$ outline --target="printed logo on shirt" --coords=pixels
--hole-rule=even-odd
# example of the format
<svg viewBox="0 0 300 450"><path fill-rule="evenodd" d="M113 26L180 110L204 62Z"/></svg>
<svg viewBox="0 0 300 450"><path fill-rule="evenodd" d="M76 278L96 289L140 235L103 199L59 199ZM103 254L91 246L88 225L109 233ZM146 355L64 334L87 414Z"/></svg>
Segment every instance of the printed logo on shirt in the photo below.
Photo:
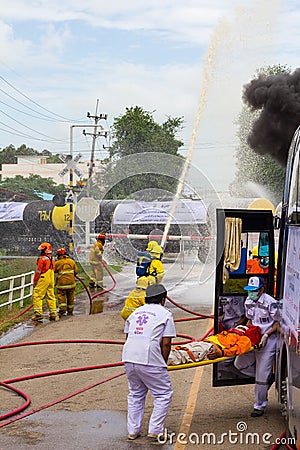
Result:
<svg viewBox="0 0 300 450"><path fill-rule="evenodd" d="M145 314L141 314L143 315L140 315L136 321L137 324L141 326L147 323L149 318L150 317Z"/></svg>
<svg viewBox="0 0 300 450"><path fill-rule="evenodd" d="M147 324L149 317L147 314L143 313L142 315L139 315L136 321L136 323L139 325L135 327L134 334L137 335L141 335L144 333L144 329L143 325Z"/></svg>

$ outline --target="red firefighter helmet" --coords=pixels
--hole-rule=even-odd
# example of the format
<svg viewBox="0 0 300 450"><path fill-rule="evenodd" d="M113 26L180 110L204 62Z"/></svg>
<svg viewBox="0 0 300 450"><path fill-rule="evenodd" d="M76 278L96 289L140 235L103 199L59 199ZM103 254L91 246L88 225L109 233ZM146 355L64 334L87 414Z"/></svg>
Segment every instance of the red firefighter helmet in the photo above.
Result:
<svg viewBox="0 0 300 450"><path fill-rule="evenodd" d="M67 252L65 248L61 247L62 248L58 248L56 252L57 255L59 256L67 254Z"/></svg>
<svg viewBox="0 0 300 450"><path fill-rule="evenodd" d="M38 250L42 251L46 254L51 254L52 252L52 248L51 244L47 243L48 242L43 242L38 248Z"/></svg>
<svg viewBox="0 0 300 450"><path fill-rule="evenodd" d="M106 239L106 235L102 233L98 234L100 235L97 235L96 239L99 240L105 240Z"/></svg>

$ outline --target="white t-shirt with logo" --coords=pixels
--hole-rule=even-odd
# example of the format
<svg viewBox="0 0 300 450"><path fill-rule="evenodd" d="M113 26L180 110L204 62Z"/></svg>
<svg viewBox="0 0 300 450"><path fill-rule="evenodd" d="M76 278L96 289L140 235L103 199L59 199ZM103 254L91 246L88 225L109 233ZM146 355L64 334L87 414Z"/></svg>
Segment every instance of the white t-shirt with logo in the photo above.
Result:
<svg viewBox="0 0 300 450"><path fill-rule="evenodd" d="M163 337L176 337L176 331L171 311L160 304L154 304L150 303L142 306L138 308L130 315L126 321L124 331L128 336L123 348L122 357L122 362L130 362L152 366L165 367L167 366L162 355L161 348L161 342Z"/></svg>

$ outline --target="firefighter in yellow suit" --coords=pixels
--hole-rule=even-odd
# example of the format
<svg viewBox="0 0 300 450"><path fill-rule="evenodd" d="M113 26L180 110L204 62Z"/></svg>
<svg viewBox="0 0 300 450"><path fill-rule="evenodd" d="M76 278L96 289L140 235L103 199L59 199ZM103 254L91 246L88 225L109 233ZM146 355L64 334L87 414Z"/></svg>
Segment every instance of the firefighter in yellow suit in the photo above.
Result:
<svg viewBox="0 0 300 450"><path fill-rule="evenodd" d="M74 302L76 283L75 277L78 273L78 268L75 262L67 253L65 248L62 247L57 249L57 260L55 264L55 273L57 274L56 283L56 293L58 301L59 311L59 316L61 317L67 314L72 316L74 308Z"/></svg>
<svg viewBox="0 0 300 450"><path fill-rule="evenodd" d="M152 260L149 267L149 275L154 276L156 280L157 283L161 283L164 276L164 268L163 264L161 260L163 252L162 248L160 245L156 244L157 245L153 245L149 252Z"/></svg>
<svg viewBox="0 0 300 450"><path fill-rule="evenodd" d="M142 276L137 279L136 284L136 288L131 291L128 295L125 301L124 307L122 309L120 313L122 318L126 321L126 320L132 313L134 311L139 307L145 305L146 288L150 285L155 284L155 278L151 276Z"/></svg>
<svg viewBox="0 0 300 450"><path fill-rule="evenodd" d="M33 293L33 301L34 315L32 318L33 321L39 322L43 322L43 299L45 298L49 311L49 318L51 321L55 321L59 319L56 311L56 298L54 292L54 276L55 262L52 258L52 245L44 241L38 248L41 252L41 256L38 258L36 270L34 277L33 284L34 288Z"/></svg>
<svg viewBox="0 0 300 450"><path fill-rule="evenodd" d="M105 234L100 233L96 238L96 240L92 246L90 251L89 262L90 263L92 272L89 283L90 287L95 287L95 285L102 288L106 286L103 281L103 270L102 257L104 249L105 241Z"/></svg>

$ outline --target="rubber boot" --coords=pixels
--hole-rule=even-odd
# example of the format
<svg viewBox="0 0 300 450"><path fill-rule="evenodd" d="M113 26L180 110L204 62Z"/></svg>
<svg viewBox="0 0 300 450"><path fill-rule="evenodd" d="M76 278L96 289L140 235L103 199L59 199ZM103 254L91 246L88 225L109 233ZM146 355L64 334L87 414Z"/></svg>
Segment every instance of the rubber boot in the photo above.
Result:
<svg viewBox="0 0 300 450"><path fill-rule="evenodd" d="M49 318L50 321L58 321L59 319L58 315L55 313L50 313Z"/></svg>
<svg viewBox="0 0 300 450"><path fill-rule="evenodd" d="M38 312L34 312L34 315L32 317L32 321L39 323L43 323L43 315L42 315Z"/></svg>

